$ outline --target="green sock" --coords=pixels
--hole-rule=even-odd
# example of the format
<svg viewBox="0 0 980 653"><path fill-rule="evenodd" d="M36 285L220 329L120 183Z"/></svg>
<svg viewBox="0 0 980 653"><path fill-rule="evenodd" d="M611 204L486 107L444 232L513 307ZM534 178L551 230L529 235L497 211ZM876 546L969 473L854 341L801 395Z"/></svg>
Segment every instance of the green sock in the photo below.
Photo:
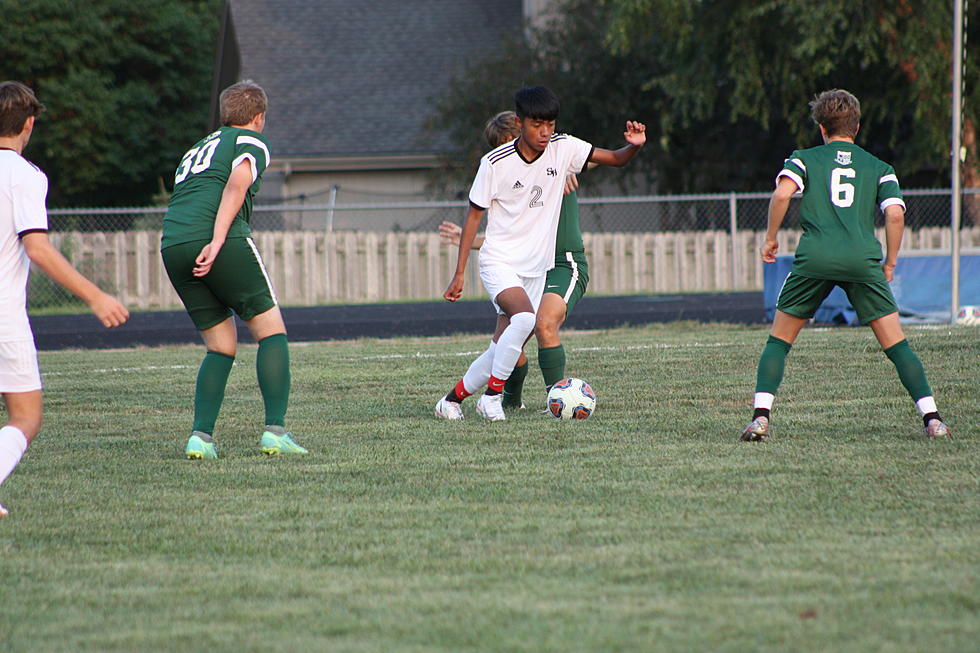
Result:
<svg viewBox="0 0 980 653"><path fill-rule="evenodd" d="M900 380L915 402L924 397L933 395L920 359L912 350L906 339L883 351L894 364L898 372Z"/></svg>
<svg viewBox="0 0 980 653"><path fill-rule="evenodd" d="M775 395L781 383L784 373L786 356L793 345L770 335L760 357L757 373L757 380L755 392L763 392Z"/></svg>
<svg viewBox="0 0 980 653"><path fill-rule="evenodd" d="M259 344L256 362L257 377L265 408L265 425L284 426L290 388L290 374L288 344L286 334L276 334L262 339Z"/></svg>
<svg viewBox="0 0 980 653"><path fill-rule="evenodd" d="M538 352L538 360L543 376L546 388L549 388L555 383L565 378L565 367L566 359L563 345L559 345L555 347L541 348Z"/></svg>
<svg viewBox="0 0 980 653"><path fill-rule="evenodd" d="M511 375L507 380L504 386L502 404L506 408L519 408L522 404L522 393L524 381L528 372L528 365L526 361L524 364L515 367Z"/></svg>
<svg viewBox="0 0 980 653"><path fill-rule="evenodd" d="M234 362L234 357L208 350L200 366L196 386L195 394L193 430L209 434L213 433L216 420L222 404L228 377Z"/></svg>

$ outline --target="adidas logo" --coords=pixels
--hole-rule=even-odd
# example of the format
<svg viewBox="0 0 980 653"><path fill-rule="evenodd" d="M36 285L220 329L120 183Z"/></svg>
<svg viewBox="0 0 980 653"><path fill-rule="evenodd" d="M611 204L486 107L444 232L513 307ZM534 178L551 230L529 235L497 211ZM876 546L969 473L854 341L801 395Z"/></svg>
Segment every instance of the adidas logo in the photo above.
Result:
<svg viewBox="0 0 980 653"><path fill-rule="evenodd" d="M517 181L516 181L512 188L514 190L522 189L524 187L523 186L519 180Z"/></svg>

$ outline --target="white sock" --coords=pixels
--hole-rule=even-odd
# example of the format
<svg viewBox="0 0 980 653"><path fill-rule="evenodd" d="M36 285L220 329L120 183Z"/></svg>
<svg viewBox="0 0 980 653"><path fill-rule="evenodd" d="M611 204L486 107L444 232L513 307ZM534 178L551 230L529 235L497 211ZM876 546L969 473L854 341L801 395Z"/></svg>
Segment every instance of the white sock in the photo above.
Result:
<svg viewBox="0 0 980 653"><path fill-rule="evenodd" d="M497 350L493 358L491 373L497 379L505 380L509 378L519 358L525 342L533 331L535 323L535 313L522 312L514 314L510 319L510 323L498 339Z"/></svg>
<svg viewBox="0 0 980 653"><path fill-rule="evenodd" d="M472 394L487 384L491 373L491 368L497 343L491 342L486 351L477 358L470 366L462 378L464 388L468 393Z"/></svg>
<svg viewBox="0 0 980 653"><path fill-rule="evenodd" d="M774 400L774 396L772 393L760 392L754 394L754 408L762 408L771 410Z"/></svg>
<svg viewBox="0 0 980 653"><path fill-rule="evenodd" d="M28 446L27 438L21 430L11 425L8 425L0 429L0 484L6 479L17 465Z"/></svg>
<svg viewBox="0 0 980 653"><path fill-rule="evenodd" d="M915 402L921 416L934 412L938 412L934 397L932 396L927 396L919 399Z"/></svg>

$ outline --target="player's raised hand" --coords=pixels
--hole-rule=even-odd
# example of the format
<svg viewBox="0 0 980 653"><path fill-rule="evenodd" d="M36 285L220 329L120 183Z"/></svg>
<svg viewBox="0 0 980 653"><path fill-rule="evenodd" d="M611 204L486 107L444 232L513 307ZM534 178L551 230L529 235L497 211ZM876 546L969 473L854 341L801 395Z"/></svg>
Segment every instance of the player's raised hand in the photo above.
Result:
<svg viewBox="0 0 980 653"><path fill-rule="evenodd" d="M451 302L455 302L461 297L463 288L463 280L462 275L456 274L453 278L449 286L443 295L446 300Z"/></svg>
<svg viewBox="0 0 980 653"><path fill-rule="evenodd" d="M574 192L578 189L579 185L576 174L570 174L566 176L564 190L565 196Z"/></svg>
<svg viewBox="0 0 980 653"><path fill-rule="evenodd" d="M116 327L121 325L127 321L129 317L129 312L120 302L113 297L101 291L90 303L90 308L92 311L105 327L110 328Z"/></svg>
<svg viewBox="0 0 980 653"><path fill-rule="evenodd" d="M462 228L458 225L452 222L444 221L438 226L438 231L443 243L453 245L459 245Z"/></svg>
<svg viewBox="0 0 980 653"><path fill-rule="evenodd" d="M762 261L768 263L774 263L776 260L776 254L778 251L779 246L777 240L767 238L764 242L763 246L760 249Z"/></svg>
<svg viewBox="0 0 980 653"><path fill-rule="evenodd" d="M205 245L195 260L195 266L192 272L195 277L202 277L207 275L220 251L223 243L212 241Z"/></svg>
<svg viewBox="0 0 980 653"><path fill-rule="evenodd" d="M646 143L645 124L635 121L626 121L626 130L624 133L624 138L628 143L637 147L641 147Z"/></svg>

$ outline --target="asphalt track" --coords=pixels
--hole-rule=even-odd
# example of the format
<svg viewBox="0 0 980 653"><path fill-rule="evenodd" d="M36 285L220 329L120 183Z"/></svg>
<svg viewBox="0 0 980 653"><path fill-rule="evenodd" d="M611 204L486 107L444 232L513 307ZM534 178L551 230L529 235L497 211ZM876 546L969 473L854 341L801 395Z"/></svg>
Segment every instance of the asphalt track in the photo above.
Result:
<svg viewBox="0 0 980 653"><path fill-rule="evenodd" d="M444 301L411 303L346 305L282 308L291 342L407 336L437 336L461 333L483 333L489 331L495 318L489 301L472 300L452 304ZM601 329L685 320L745 324L760 324L766 321L762 292L739 292L735 293L648 295L582 298L564 326L568 329ZM31 322L37 347L41 350L77 349L97 349L199 343L200 339L187 314L182 311L134 312L127 324L113 330L105 329L91 314L31 316ZM239 337L242 342L249 342L251 338L244 326L239 322Z"/></svg>

